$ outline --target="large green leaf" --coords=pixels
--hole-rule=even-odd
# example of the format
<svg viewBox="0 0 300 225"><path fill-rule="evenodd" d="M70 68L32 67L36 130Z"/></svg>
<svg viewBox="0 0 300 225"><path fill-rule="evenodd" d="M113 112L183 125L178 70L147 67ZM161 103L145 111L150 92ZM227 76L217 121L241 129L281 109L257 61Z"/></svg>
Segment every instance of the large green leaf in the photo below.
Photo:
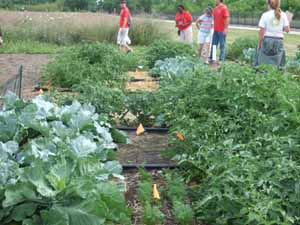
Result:
<svg viewBox="0 0 300 225"><path fill-rule="evenodd" d="M4 107L6 110L15 109L18 111L19 110L25 106L26 104L26 103L22 101L22 100L18 98L16 94L12 92L9 92L5 94L4 99Z"/></svg>
<svg viewBox="0 0 300 225"><path fill-rule="evenodd" d="M76 138L72 140L71 139L71 144L72 150L78 158L79 157L84 157L88 156L88 155L96 152L97 148L97 144L91 140L86 137L81 135Z"/></svg>
<svg viewBox="0 0 300 225"><path fill-rule="evenodd" d="M17 143L13 141L10 141L6 143L5 144L0 142L0 152L3 151L9 154L10 155L12 155L18 152L19 147L18 143Z"/></svg>
<svg viewBox="0 0 300 225"><path fill-rule="evenodd" d="M69 162L64 159L63 159L59 161L55 165L51 166L50 170L48 175L46 175L47 179L54 189L59 192L65 189L71 178L74 170L74 165L72 165L72 162Z"/></svg>
<svg viewBox="0 0 300 225"><path fill-rule="evenodd" d="M35 186L37 191L41 196L46 197L50 197L48 198L54 197L57 193L57 191L52 188L50 184L47 180L46 178L46 174L48 174L49 168L47 168L47 165L40 161L38 161L31 165L33 166L26 168L25 167L25 171L24 175L27 179L30 182Z"/></svg>
<svg viewBox="0 0 300 225"><path fill-rule="evenodd" d="M98 175L100 171L103 171L100 163L98 157L89 156L89 157L82 158L79 162L78 160L78 167L77 165L78 175L81 176L94 176Z"/></svg>
<svg viewBox="0 0 300 225"><path fill-rule="evenodd" d="M22 221L28 217L31 217L35 212L38 206L36 203L26 203L18 205L13 209L11 216L11 217L14 221L18 221L18 222Z"/></svg>
<svg viewBox="0 0 300 225"><path fill-rule="evenodd" d="M63 207L59 206L55 206L48 211L42 211L42 218L45 225L100 225L105 224L105 215L107 212L106 206L103 202L95 200L90 200L73 206Z"/></svg>
<svg viewBox="0 0 300 225"><path fill-rule="evenodd" d="M58 149L56 145L50 140L47 138L37 138L32 141L26 146L24 147L24 151L23 151L18 154L19 158L21 158L23 162L28 163L30 163L32 159L33 160L41 160L45 162L48 161L50 157L56 157L58 153Z"/></svg>
<svg viewBox="0 0 300 225"><path fill-rule="evenodd" d="M36 118L40 120L48 118L54 117L58 110L58 107L54 104L47 100L46 101L46 96L40 95L32 100L32 104L33 103L36 105L37 109Z"/></svg>
<svg viewBox="0 0 300 225"><path fill-rule="evenodd" d="M12 140L17 131L19 127L16 114L12 111L8 111L6 112L0 112L0 141L5 142Z"/></svg>
<svg viewBox="0 0 300 225"><path fill-rule="evenodd" d="M48 101L46 97L39 97L31 102L27 103L20 101L12 95L10 101L9 110L0 111L0 204L0 224L5 224L16 221L26 225L95 225L119 223L121 221L126 221L129 217L122 190L115 183L119 178L119 183L123 182L120 175L121 167L117 162L106 162L108 148L115 148L108 128L99 125L99 117L95 112L95 108L89 105L82 105L75 101L71 106L60 107ZM103 184L115 180L109 185L114 188L111 198L105 197ZM111 204L112 199L119 204ZM110 127L106 122L105 126Z"/></svg>
<svg viewBox="0 0 300 225"><path fill-rule="evenodd" d="M12 206L17 205L28 200L35 200L37 197L33 186L27 183L16 183L18 184L8 186L5 192L5 199L2 204L4 208Z"/></svg>
<svg viewBox="0 0 300 225"><path fill-rule="evenodd" d="M117 161L110 161L106 162L104 165L103 163L103 168L110 174L121 174L122 172L122 168L121 164Z"/></svg>
<svg viewBox="0 0 300 225"><path fill-rule="evenodd" d="M10 184L8 183L13 183L18 174L19 165L15 162L6 158L4 160L3 152L0 151L0 155L1 153L2 157L0 157L1 162L0 165L0 187L1 189L1 185ZM1 195L0 197L1 199Z"/></svg>

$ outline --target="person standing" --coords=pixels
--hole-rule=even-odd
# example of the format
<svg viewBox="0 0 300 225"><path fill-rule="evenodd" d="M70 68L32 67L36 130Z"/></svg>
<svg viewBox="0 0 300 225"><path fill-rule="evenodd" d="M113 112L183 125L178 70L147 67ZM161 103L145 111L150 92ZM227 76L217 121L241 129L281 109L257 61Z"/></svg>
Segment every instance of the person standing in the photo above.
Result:
<svg viewBox="0 0 300 225"><path fill-rule="evenodd" d="M3 44L3 39L1 27L0 28L0 48Z"/></svg>
<svg viewBox="0 0 300 225"><path fill-rule="evenodd" d="M179 38L181 42L191 44L193 43L193 39L192 22L193 22L192 15L187 11L185 9L184 5L178 5L178 11L175 18L176 26L178 29Z"/></svg>
<svg viewBox="0 0 300 225"><path fill-rule="evenodd" d="M257 60L256 65L265 64L269 64L276 65L279 67L283 67L286 61L285 56L286 58L283 42L284 32L290 32L290 23L292 19L292 15L289 13L285 13L281 11L280 6L280 0L268 0L269 10L263 14L260 20L259 25L260 30L259 31L259 36L257 56Z"/></svg>
<svg viewBox="0 0 300 225"><path fill-rule="evenodd" d="M216 4L216 6L213 11L214 23L214 30L212 44L212 48L210 58L212 61L213 51L213 46L217 46L216 47L220 44L220 53L219 60L224 62L225 58L226 38L228 32L228 28L230 20L230 13L226 5L224 3L223 5L223 0L215 0Z"/></svg>
<svg viewBox="0 0 300 225"><path fill-rule="evenodd" d="M121 0L120 3L121 10L120 17L119 26L119 30L118 35L117 42L120 47L120 49L125 51L128 52L126 53L134 51L128 46L131 44L131 41L128 35L129 33L129 28L131 24L131 16L130 11L127 7L126 4L126 0Z"/></svg>
<svg viewBox="0 0 300 225"><path fill-rule="evenodd" d="M199 58L204 57L206 63L208 63L209 52L210 50L210 45L212 37L213 22L213 18L212 14L213 10L211 7L209 7L204 11L206 12L195 21L196 25L199 31L198 34L199 54Z"/></svg>

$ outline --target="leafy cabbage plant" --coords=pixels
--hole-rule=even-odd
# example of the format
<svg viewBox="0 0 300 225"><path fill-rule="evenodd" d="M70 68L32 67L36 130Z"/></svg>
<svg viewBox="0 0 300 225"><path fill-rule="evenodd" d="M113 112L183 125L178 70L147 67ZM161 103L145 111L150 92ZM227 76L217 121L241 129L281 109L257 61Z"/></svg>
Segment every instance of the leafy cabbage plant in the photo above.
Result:
<svg viewBox="0 0 300 225"><path fill-rule="evenodd" d="M151 69L150 74L154 77L162 77L171 78L175 76L178 77L183 76L187 74L193 73L198 67L203 65L199 59L190 58L182 56L177 56L174 58L169 58L162 60L160 60L156 61L154 68Z"/></svg>
<svg viewBox="0 0 300 225"><path fill-rule="evenodd" d="M52 103L45 96L40 96L29 102L24 102L11 93L4 97L4 107L0 114L0 203L0 224L18 223L24 225L81 225L120 224L130 224L130 213L127 209L123 193L124 183L121 173L122 169L118 161L111 161L111 152L116 148L109 130L109 124L101 121L95 111L94 107L90 105L82 105L75 101L70 105L60 107Z"/></svg>

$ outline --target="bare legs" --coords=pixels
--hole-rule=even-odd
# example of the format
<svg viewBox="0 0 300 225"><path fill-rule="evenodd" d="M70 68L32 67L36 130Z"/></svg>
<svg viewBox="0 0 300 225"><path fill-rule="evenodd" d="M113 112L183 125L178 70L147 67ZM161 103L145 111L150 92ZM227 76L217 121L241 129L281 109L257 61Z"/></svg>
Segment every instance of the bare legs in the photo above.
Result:
<svg viewBox="0 0 300 225"><path fill-rule="evenodd" d="M203 58L205 61L206 64L208 62L209 54L210 43L203 43L205 44L200 44L199 47L199 58Z"/></svg>

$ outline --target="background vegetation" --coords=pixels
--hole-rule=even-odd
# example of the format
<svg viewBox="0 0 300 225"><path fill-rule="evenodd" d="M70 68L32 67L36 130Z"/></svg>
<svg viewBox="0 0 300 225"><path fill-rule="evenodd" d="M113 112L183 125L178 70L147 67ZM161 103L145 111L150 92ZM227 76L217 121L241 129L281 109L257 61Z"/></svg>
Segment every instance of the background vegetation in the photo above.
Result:
<svg viewBox="0 0 300 225"><path fill-rule="evenodd" d="M23 9L41 11L61 11L92 10L90 11L101 10L112 12L119 10L119 0L0 0L0 7L14 9ZM173 13L177 5L181 3L185 4L190 11L199 13L206 7L209 5L214 5L214 0L163 0L165 1L157 0L131 0L127 2L132 11L137 12L143 12L150 13L152 12ZM244 1L242 0L225 0L232 12L260 12L264 10L266 6L261 0ZM300 8L299 0L282 0L282 8L285 10L290 10L294 12L298 12Z"/></svg>

